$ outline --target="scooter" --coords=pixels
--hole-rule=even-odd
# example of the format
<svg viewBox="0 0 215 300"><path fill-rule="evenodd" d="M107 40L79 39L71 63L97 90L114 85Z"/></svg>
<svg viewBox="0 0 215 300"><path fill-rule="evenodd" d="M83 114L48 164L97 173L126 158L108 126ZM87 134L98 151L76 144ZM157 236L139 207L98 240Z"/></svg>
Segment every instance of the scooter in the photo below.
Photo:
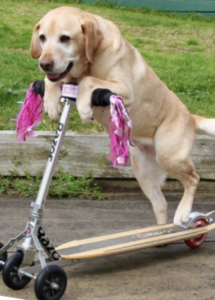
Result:
<svg viewBox="0 0 215 300"><path fill-rule="evenodd" d="M67 286L67 277L63 267L77 263L81 261L117 254L170 243L175 241L184 240L187 245L192 248L198 247L204 243L208 232L215 229L215 210L206 214L195 212L190 214L189 221L182 226L174 226L173 224L159 225L146 228L141 228L134 230L124 231L93 237L87 239L70 241L55 248L46 234L42 226L43 209L57 161L72 109L76 105L75 101L77 96L78 88L77 84L63 84L61 101L64 105L63 111L58 125L39 190L36 200L31 203L31 209L29 218L25 229L15 237L10 239L5 245L0 244L0 265L2 272L3 281L7 287L16 290L24 288L32 279L35 280L34 290L37 298L40 300L59 300L63 295ZM95 98L92 98L92 104L99 106L107 106L111 104L111 99L112 95L106 91L101 91ZM7 250L22 239L22 243L17 245L17 252L8 258L7 255ZM39 256L39 260L35 261L36 254Z"/></svg>

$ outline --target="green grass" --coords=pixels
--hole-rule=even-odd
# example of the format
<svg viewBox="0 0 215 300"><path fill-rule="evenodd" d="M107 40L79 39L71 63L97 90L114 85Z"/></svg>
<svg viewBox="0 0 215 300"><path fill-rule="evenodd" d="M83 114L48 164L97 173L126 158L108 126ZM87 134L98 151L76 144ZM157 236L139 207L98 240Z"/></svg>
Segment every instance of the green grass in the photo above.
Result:
<svg viewBox="0 0 215 300"><path fill-rule="evenodd" d="M92 178L89 173L80 178L76 178L72 175L61 172L58 177L54 178L51 183L48 195L50 197L60 197L58 198L67 197L72 197L84 199L104 199L105 197L101 192L101 188L94 182ZM39 189L42 176L33 177L28 175L21 177L15 175L17 174L13 174L7 177L0 176L0 194L6 194L12 196L31 197L35 197L37 194Z"/></svg>
<svg viewBox="0 0 215 300"><path fill-rule="evenodd" d="M122 33L140 52L149 64L159 76L181 99L187 105L191 112L210 117L215 117L215 97L214 80L215 70L214 47L215 19L199 17L193 14L189 14L182 16L175 14L152 10L132 8L128 9L109 4L102 1L98 4L77 4L82 1L53 1L1 0L0 41L0 115L0 130L7 130L15 127L9 120L15 118L20 109L18 101L22 101L31 82L37 79L43 79L43 74L39 71L37 60L32 59L29 52L29 48L33 27L44 14L51 9L63 5L73 5L110 19L118 25ZM87 125L82 123L76 110L72 116L69 126L70 130L82 132L95 132L103 130L99 124ZM51 122L45 117L38 130L55 130L56 124Z"/></svg>

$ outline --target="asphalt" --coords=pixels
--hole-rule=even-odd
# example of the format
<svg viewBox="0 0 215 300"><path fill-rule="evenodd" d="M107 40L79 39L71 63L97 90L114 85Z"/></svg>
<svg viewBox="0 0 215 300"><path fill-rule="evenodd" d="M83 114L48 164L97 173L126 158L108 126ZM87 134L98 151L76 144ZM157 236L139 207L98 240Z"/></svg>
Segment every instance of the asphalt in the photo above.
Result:
<svg viewBox="0 0 215 300"><path fill-rule="evenodd" d="M186 246L183 241L163 247L153 247L137 251L80 263L65 268L68 280L68 286L62 300L159 300L165 299L178 300L186 299L193 300L210 300L215 299L215 231L209 234L205 243L197 249L191 249ZM52 243L56 246L75 239L86 238L91 236L123 229L132 229L156 224L150 203L142 197L127 197L104 200L56 199L48 199L44 211L43 226ZM1 226L0 241L5 244L9 238L14 237L25 228L30 210L30 204L34 199L11 198L1 196L0 200L1 216ZM36 299L33 280L22 290L14 291L5 286L0 275L0 298L7 297L32 300ZM197 194L193 210L207 213L215 208L215 193L205 193ZM182 194L166 194L169 202L169 221L172 222L174 212ZM11 247L9 251L9 256L16 251L16 247Z"/></svg>

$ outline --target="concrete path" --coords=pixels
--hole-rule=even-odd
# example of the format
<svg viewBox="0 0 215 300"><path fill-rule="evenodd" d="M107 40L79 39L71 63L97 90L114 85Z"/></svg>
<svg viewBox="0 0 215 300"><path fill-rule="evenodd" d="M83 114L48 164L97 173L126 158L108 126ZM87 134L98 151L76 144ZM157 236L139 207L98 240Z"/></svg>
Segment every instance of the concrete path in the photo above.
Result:
<svg viewBox="0 0 215 300"><path fill-rule="evenodd" d="M68 286L62 300L183 300L210 300L215 299L215 231L209 234L206 244L195 250L190 249L182 242L161 248L149 248L138 251L81 263L65 268L68 279ZM122 229L130 229L149 226L155 224L155 220L150 204L146 199L134 197L122 199L114 199L102 201L97 201L73 199L51 199L47 201L44 213L43 226L52 243L56 246L74 239L78 239ZM4 243L24 229L30 212L30 203L35 199L17 199L6 197L0 197L1 219L1 226L0 241ZM24 289L17 291L11 290L4 285L0 275L0 298L9 297L32 300L36 299L34 292L34 283L32 280ZM193 210L195 211L208 212L215 209L215 195L211 194L197 194ZM167 195L169 201L170 221L171 222L181 194ZM14 246L10 251L9 256L16 250Z"/></svg>

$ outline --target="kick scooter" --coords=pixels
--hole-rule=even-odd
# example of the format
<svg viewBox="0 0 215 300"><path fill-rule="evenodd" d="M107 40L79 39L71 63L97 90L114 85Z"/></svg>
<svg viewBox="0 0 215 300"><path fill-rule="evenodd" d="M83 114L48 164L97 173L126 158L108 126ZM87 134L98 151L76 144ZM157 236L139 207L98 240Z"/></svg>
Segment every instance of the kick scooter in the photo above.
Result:
<svg viewBox="0 0 215 300"><path fill-rule="evenodd" d="M82 240L76 240L66 243L55 248L52 244L42 227L43 208L57 161L72 109L75 105L78 88L76 84L66 84L63 86L61 102L65 105L58 125L38 194L35 202L31 202L31 212L25 229L15 237L10 239L5 245L0 244L0 266L2 270L2 274L3 282L10 288L16 290L24 288L32 279L35 280L34 290L37 298L40 300L59 300L63 295L66 289L67 283L67 277L63 267L77 263L85 260L132 251L149 247L167 244L174 241L184 240L187 245L193 248L199 247L206 239L207 233L215 229L215 210L206 214L198 213L191 213L189 221L182 226L175 226L172 224L160 225L115 233L111 233L101 236L94 237ZM93 105L102 106L110 105L111 98L105 93L92 100ZM17 252L7 259L7 250L16 242L22 240L22 243L17 245ZM36 254L39 258L36 262Z"/></svg>

